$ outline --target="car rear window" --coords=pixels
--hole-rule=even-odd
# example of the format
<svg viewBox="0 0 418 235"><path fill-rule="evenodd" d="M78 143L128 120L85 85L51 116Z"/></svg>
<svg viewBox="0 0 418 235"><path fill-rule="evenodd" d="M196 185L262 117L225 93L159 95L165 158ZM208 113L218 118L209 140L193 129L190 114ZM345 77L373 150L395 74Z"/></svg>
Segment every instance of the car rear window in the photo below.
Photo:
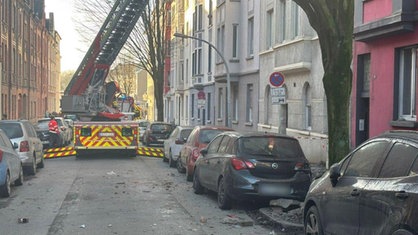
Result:
<svg viewBox="0 0 418 235"><path fill-rule="evenodd" d="M18 123L0 123L0 128L4 131L8 138L12 139L16 138L20 138L23 136L23 132L20 124Z"/></svg>
<svg viewBox="0 0 418 235"><path fill-rule="evenodd" d="M147 127L149 123L150 122L139 122L139 127Z"/></svg>
<svg viewBox="0 0 418 235"><path fill-rule="evenodd" d="M209 143L213 139L219 134L223 132L224 132L224 130L212 129L205 129L207 130L202 130L200 131L199 140L200 143Z"/></svg>
<svg viewBox="0 0 418 235"><path fill-rule="evenodd" d="M244 137L240 138L239 143L239 152L241 153L255 155L266 156L270 155L271 156L283 158L296 158L304 156L303 152L298 141L294 139L285 138L277 137L265 137Z"/></svg>
<svg viewBox="0 0 418 235"><path fill-rule="evenodd" d="M37 124L37 127L40 129L48 129L49 120L39 120Z"/></svg>
<svg viewBox="0 0 418 235"><path fill-rule="evenodd" d="M151 126L151 130L154 131L160 131L171 132L172 130L172 126L168 124L154 124Z"/></svg>
<svg viewBox="0 0 418 235"><path fill-rule="evenodd" d="M189 136L192 130L193 129L183 129L180 133L180 138L183 139L187 139Z"/></svg>

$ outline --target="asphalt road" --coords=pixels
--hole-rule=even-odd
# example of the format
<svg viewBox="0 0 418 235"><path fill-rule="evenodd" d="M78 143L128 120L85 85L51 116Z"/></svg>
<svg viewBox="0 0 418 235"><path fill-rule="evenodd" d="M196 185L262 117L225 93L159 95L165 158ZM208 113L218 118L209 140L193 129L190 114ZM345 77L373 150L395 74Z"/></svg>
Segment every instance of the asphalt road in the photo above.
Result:
<svg viewBox="0 0 418 235"><path fill-rule="evenodd" d="M235 234L239 235L252 234L275 234L269 228L255 223L241 207L227 211L220 210L216 204L216 198L215 194L195 195L192 190L190 182L186 182L185 176L179 173L173 168L169 168L167 163L162 162L161 158L155 158L139 156L135 158L131 158L115 156L92 156L87 158L77 159L73 156L45 160L45 168L39 170L36 176L26 177L23 186L12 188L12 198L0 198L0 233L9 235L18 234L44 235L67 234L197 234ZM19 218L26 218L28 223L19 223Z"/></svg>

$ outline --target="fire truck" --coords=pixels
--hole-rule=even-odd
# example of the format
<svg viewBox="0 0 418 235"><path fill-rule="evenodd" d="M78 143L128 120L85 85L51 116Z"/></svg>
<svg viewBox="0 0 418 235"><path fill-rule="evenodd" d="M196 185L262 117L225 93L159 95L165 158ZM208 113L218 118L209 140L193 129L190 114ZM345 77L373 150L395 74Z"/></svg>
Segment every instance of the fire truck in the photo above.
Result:
<svg viewBox="0 0 418 235"><path fill-rule="evenodd" d="M106 82L106 78L110 68L129 36L139 18L147 3L145 0L116 0L108 15L79 66L65 90L61 102L61 110L63 114L70 115L76 115L79 121L74 122L74 137L73 135L74 148L77 157L87 154L95 154L98 152L109 152L113 151L119 153L123 150L127 154L131 156L136 156L137 151L139 144L139 132L138 123L133 121L127 120L126 115L113 105L117 93L121 92L116 82L112 81Z"/></svg>

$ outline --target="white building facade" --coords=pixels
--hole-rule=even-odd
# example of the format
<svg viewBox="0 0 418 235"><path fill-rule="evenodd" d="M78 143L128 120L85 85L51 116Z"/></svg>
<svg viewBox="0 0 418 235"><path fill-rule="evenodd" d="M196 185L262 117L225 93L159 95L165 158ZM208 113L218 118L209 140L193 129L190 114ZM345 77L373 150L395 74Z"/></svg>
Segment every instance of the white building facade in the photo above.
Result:
<svg viewBox="0 0 418 235"><path fill-rule="evenodd" d="M172 38L170 88L165 98L165 105L171 108L166 120L179 125L227 125L239 131L253 131L282 133L297 137L301 143L305 153L311 162L326 162L328 145L326 103L322 82L323 70L318 38L302 9L291 0L196 0L190 1L174 0L172 7L172 18L178 17L172 21L172 31L204 40L216 47L219 53L204 42L194 39ZM280 73L284 80L280 87L271 85L270 78L273 73ZM227 87L228 73L230 80L230 95ZM280 89L280 97L276 96Z"/></svg>

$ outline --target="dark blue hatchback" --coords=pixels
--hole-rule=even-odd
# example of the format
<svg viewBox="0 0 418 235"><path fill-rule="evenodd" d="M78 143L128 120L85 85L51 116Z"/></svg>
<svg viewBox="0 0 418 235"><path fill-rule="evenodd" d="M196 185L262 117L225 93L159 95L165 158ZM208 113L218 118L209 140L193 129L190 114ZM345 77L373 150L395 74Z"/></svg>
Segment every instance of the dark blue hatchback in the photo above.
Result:
<svg viewBox="0 0 418 235"><path fill-rule="evenodd" d="M222 209L230 209L232 205L232 200L242 201L249 200L253 201L266 202L270 200L281 198L292 199L303 201L308 190L311 180L311 170L308 162L297 139L289 136L274 134L229 132L224 132L213 139L206 148L201 151L201 154L196 162L195 167L193 181L194 192L198 194L203 193L205 189L217 192L218 196L218 206Z"/></svg>

